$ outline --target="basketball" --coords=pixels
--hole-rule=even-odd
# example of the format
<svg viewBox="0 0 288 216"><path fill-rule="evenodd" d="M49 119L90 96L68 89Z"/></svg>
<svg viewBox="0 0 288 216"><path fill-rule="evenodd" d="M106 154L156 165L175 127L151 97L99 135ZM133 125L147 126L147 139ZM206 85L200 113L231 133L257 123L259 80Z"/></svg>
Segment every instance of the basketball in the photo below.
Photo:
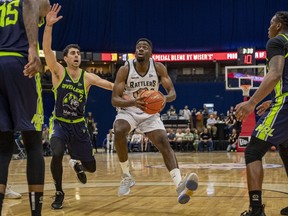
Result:
<svg viewBox="0 0 288 216"><path fill-rule="evenodd" d="M155 114L160 112L163 108L165 104L165 100L164 96L161 92L152 90L145 90L140 93L140 97L145 97L144 101L146 102L146 106L145 104L146 109L143 111L146 112L148 114Z"/></svg>

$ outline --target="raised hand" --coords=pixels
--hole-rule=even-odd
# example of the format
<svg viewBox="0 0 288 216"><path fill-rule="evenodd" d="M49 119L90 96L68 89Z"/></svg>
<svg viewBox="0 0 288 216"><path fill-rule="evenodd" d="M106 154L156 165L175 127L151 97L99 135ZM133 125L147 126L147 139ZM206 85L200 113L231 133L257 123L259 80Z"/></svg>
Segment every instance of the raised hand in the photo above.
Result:
<svg viewBox="0 0 288 216"><path fill-rule="evenodd" d="M51 8L49 12L46 16L46 24L47 26L51 26L57 22L64 17L62 16L58 16L58 14L61 9L61 4L60 6L57 2L55 5L54 3L52 7L49 8Z"/></svg>

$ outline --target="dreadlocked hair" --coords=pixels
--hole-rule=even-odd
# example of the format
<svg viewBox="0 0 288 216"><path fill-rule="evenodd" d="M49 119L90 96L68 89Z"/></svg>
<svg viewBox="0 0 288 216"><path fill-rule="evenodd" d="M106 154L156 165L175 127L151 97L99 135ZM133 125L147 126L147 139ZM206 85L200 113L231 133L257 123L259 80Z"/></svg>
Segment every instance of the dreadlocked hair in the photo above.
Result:
<svg viewBox="0 0 288 216"><path fill-rule="evenodd" d="M288 29L288 11L277 11L279 12L275 12L277 13L275 14L280 23L281 23L283 24L285 29Z"/></svg>

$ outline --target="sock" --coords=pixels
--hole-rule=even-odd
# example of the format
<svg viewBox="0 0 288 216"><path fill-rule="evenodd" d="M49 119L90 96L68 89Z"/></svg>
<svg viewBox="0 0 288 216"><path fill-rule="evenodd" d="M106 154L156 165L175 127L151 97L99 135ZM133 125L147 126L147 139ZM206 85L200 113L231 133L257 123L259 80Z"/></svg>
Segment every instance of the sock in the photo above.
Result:
<svg viewBox="0 0 288 216"><path fill-rule="evenodd" d="M249 191L250 206L252 209L253 214L255 212L257 212L261 207L262 209L262 191Z"/></svg>
<svg viewBox="0 0 288 216"><path fill-rule="evenodd" d="M128 160L124 162L120 162L120 163L123 173L129 175L127 176L131 176L130 171L129 161Z"/></svg>
<svg viewBox="0 0 288 216"><path fill-rule="evenodd" d="M0 214L1 216L3 202L4 198L5 195L1 193L0 194Z"/></svg>
<svg viewBox="0 0 288 216"><path fill-rule="evenodd" d="M179 168L176 168L170 171L170 175L173 181L177 188L182 179L181 174Z"/></svg>
<svg viewBox="0 0 288 216"><path fill-rule="evenodd" d="M43 197L43 192L29 192L29 197L31 213L32 216L41 216L42 207Z"/></svg>

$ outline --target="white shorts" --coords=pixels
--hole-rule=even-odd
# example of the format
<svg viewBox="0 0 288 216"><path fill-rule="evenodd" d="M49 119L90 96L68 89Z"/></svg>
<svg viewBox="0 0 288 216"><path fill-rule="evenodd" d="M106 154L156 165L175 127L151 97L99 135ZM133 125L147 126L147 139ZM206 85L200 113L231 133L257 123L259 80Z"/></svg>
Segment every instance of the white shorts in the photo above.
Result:
<svg viewBox="0 0 288 216"><path fill-rule="evenodd" d="M114 122L120 119L127 121L130 125L131 127L130 131L132 131L137 128L138 129L142 132L144 133L149 132L156 130L166 130L163 123L160 118L160 114L158 113L153 115L145 114L147 113L137 114L137 113L126 110L121 110L123 109L119 110Z"/></svg>

